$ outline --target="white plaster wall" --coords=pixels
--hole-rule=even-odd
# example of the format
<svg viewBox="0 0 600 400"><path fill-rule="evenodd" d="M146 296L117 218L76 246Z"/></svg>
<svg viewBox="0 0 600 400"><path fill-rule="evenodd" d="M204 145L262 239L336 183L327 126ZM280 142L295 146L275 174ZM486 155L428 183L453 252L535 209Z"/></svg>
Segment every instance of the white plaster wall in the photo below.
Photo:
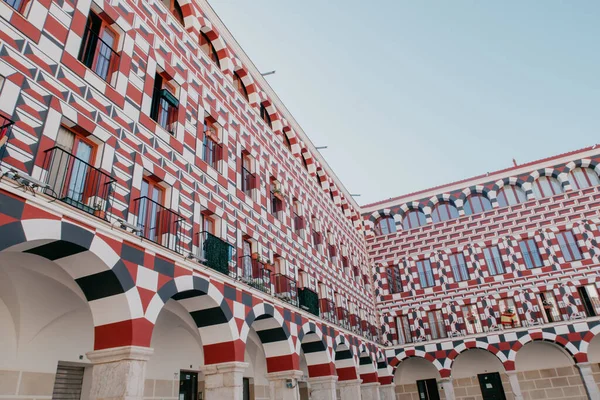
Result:
<svg viewBox="0 0 600 400"><path fill-rule="evenodd" d="M430 378L440 379L440 376L437 370L433 364L427 360L416 357L412 357L400 363L400 364L396 370L394 382L397 384L414 384L417 380L432 379Z"/></svg>
<svg viewBox="0 0 600 400"><path fill-rule="evenodd" d="M598 335L593 338L588 347L588 358L589 362L600 363L600 335Z"/></svg>
<svg viewBox="0 0 600 400"><path fill-rule="evenodd" d="M561 367L572 366L574 362L564 351L556 345L548 342L543 342L537 341L528 343L517 352L515 366L517 371L523 371L544 369Z"/></svg>
<svg viewBox="0 0 600 400"><path fill-rule="evenodd" d="M246 345L244 359L249 365L244 373L244 377L254 379L254 385L261 385L268 386L269 382L266 378L267 371L266 358L262 344L254 329L250 329Z"/></svg>
<svg viewBox="0 0 600 400"><path fill-rule="evenodd" d="M204 362L202 344L198 330L191 316L183 306L174 300L169 300L159 315L152 334L151 347L155 350L147 365L146 379L153 379L168 380L179 379L180 370L190 370L197 371Z"/></svg>
<svg viewBox="0 0 600 400"><path fill-rule="evenodd" d="M30 253L0 253L0 369L55 373L58 361L89 362L85 356L87 352L93 350L93 322L91 313L83 294L71 277L55 263Z"/></svg>
<svg viewBox="0 0 600 400"><path fill-rule="evenodd" d="M498 372L503 373L506 371L498 358L489 352L481 349L471 349L460 354L454 361L451 372L451 377L455 379L475 376L479 374Z"/></svg>

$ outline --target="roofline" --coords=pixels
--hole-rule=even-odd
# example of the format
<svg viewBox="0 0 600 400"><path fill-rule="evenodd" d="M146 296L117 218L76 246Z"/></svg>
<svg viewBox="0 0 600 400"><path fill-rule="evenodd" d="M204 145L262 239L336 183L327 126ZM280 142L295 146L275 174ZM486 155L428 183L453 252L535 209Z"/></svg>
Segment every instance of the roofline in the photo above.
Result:
<svg viewBox="0 0 600 400"><path fill-rule="evenodd" d="M551 161L581 153L584 153L596 149L600 149L600 145L596 144L584 148L544 158L492 172L475 176L468 178L417 191L391 198L367 204L361 206L361 213L369 212L369 209L378 206L384 205L388 203L397 203L401 200L409 198L432 191L436 191L483 178L488 178L488 180L493 180L493 175L505 175L509 172L521 169L525 169L534 165Z"/></svg>
<svg viewBox="0 0 600 400"><path fill-rule="evenodd" d="M310 152L311 156L318 161L323 169L345 195L346 199L355 209L359 213L361 213L361 207L338 177L322 155L317 149L306 133L301 127L270 85L266 79L262 76L260 71L252 61L248 55L243 49L207 0L196 0L203 11L225 41L230 49L234 52L235 56L241 60L243 65L250 71L252 78L259 86L262 90L266 92L276 109L283 115Z"/></svg>

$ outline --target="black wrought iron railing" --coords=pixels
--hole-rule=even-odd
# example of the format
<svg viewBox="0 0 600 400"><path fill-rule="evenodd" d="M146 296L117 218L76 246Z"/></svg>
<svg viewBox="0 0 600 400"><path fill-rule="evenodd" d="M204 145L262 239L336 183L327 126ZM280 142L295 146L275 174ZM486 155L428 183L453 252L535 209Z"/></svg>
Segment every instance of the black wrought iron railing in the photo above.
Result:
<svg viewBox="0 0 600 400"><path fill-rule="evenodd" d="M274 277L274 295L282 300L287 302L297 307L299 305L298 300L298 293L296 281L289 277L285 275L281 274L276 274Z"/></svg>
<svg viewBox="0 0 600 400"><path fill-rule="evenodd" d="M6 152L7 143L10 138L12 132L12 128L14 124L14 122L8 118L4 117L5 116L0 115L0 164L4 160L4 156Z"/></svg>
<svg viewBox="0 0 600 400"><path fill-rule="evenodd" d="M333 300L327 299L320 299L320 306L321 318L332 323L337 324L337 318L335 305Z"/></svg>
<svg viewBox="0 0 600 400"><path fill-rule="evenodd" d="M350 321L349 314L348 310L343 307L339 306L341 307L337 307L337 318L339 326L349 330L350 328Z"/></svg>
<svg viewBox="0 0 600 400"><path fill-rule="evenodd" d="M298 296L300 308L311 313L316 316L319 316L319 302L318 295L310 289L306 288L298 289Z"/></svg>
<svg viewBox="0 0 600 400"><path fill-rule="evenodd" d="M105 41L94 31L90 25L87 25L84 34L81 48L78 59L89 68L104 80L110 83L111 74L119 69L120 56L113 48L116 37L105 32ZM108 42L113 40L113 44Z"/></svg>
<svg viewBox="0 0 600 400"><path fill-rule="evenodd" d="M236 268L236 264L234 254L234 246L208 232L204 231L199 233L198 234L198 248L196 256L203 264L214 270L233 277L237 277Z"/></svg>
<svg viewBox="0 0 600 400"><path fill-rule="evenodd" d="M143 237L151 241L176 252L183 253L182 240L184 218L178 214L147 197L143 196L134 200L134 216L135 214L134 224L139 230L138 234Z"/></svg>
<svg viewBox="0 0 600 400"><path fill-rule="evenodd" d="M47 185L45 193L81 210L106 220L110 212L114 194L111 185L116 181L113 177L93 166L84 160L75 156L61 147L56 146L45 151L43 166L45 173L44 181Z"/></svg>
<svg viewBox="0 0 600 400"><path fill-rule="evenodd" d="M251 256L242 256L240 259L241 272L239 278L243 282L250 286L269 294L271 294L271 271L266 268L265 264L264 264Z"/></svg>

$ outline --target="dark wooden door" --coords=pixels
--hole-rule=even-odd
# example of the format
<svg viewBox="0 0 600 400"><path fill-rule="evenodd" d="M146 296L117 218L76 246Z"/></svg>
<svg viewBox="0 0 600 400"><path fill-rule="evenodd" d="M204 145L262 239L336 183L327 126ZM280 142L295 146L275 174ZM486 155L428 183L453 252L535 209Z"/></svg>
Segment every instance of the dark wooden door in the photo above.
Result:
<svg viewBox="0 0 600 400"><path fill-rule="evenodd" d="M484 400L506 400L504 390L502 385L501 378L499 373L490 373L486 374L479 374L478 377L483 399Z"/></svg>
<svg viewBox="0 0 600 400"><path fill-rule="evenodd" d="M439 392L438 389L436 379L429 379L427 380L423 380L417 381L417 385L418 389L419 397L420 400L440 400Z"/></svg>

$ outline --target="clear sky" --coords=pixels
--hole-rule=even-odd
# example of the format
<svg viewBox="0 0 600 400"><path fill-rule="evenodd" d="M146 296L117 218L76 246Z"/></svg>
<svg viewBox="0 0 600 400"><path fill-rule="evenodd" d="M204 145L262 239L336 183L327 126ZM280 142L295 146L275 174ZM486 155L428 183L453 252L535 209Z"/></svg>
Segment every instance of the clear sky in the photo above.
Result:
<svg viewBox="0 0 600 400"><path fill-rule="evenodd" d="M363 194L356 200L364 204L511 166L514 157L520 164L600 142L600 0L491 1L323 0L212 0L211 4L238 41L261 71L278 70L268 81L315 144L330 146L321 152L350 192Z"/></svg>

